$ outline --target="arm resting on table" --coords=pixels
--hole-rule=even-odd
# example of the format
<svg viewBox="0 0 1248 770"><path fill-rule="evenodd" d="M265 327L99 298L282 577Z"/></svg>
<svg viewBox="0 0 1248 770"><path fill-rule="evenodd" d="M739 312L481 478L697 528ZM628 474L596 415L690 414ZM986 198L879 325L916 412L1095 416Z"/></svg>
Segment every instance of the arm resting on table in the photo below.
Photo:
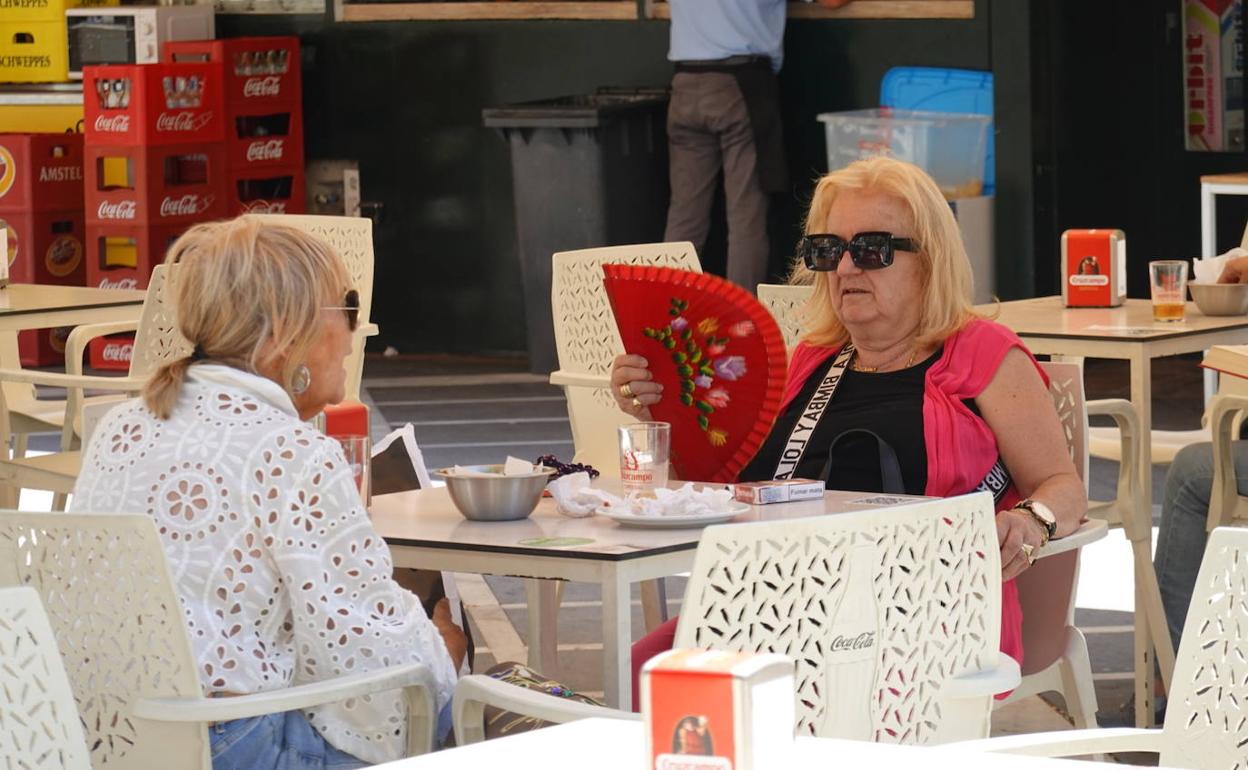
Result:
<svg viewBox="0 0 1248 770"><path fill-rule="evenodd" d="M481 675L463 677L456 685L452 707L456 744L462 746L484 740L484 709L487 705L549 722L562 723L588 718L605 718L629 720L641 720L640 714L582 703L521 687Z"/></svg>

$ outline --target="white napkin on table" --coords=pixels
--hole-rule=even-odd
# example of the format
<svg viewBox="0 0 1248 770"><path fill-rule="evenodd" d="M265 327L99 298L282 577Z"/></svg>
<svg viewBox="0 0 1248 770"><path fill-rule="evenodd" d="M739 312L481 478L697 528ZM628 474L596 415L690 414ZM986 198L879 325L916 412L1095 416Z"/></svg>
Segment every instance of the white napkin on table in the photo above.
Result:
<svg viewBox="0 0 1248 770"><path fill-rule="evenodd" d="M547 484L547 489L556 502L558 512L569 517L577 518L590 516L597 508L605 506L620 506L624 504L624 500L616 496L592 487L588 472L579 472L560 477Z"/></svg>

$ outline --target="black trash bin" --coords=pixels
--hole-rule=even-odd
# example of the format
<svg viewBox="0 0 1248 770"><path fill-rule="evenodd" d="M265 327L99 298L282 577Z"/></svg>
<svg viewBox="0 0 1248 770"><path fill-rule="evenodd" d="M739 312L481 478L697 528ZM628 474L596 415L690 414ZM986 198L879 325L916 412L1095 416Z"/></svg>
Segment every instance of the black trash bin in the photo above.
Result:
<svg viewBox="0 0 1248 770"><path fill-rule="evenodd" d="M667 149L665 123L668 94L666 89L600 89L597 93L517 104L483 110L484 125L499 129L510 142L519 258L521 262L531 372L549 372L557 369L551 303L551 256L560 251L662 240L668 201Z"/></svg>

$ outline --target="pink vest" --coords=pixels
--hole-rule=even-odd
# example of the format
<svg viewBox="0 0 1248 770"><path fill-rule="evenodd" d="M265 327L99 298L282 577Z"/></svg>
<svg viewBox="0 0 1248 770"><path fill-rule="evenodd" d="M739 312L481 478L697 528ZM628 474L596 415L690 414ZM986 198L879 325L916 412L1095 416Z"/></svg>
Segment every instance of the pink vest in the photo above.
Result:
<svg viewBox="0 0 1248 770"><path fill-rule="evenodd" d="M995 437L988 425L963 403L963 399L974 399L988 386L1007 352L1016 346L1027 354L1047 388L1048 378L1018 337L1005 327L991 321L975 319L944 341L942 356L927 370L923 401L924 435L927 463L926 495L944 497L968 493L974 490L1000 456ZM840 349L800 344L792 352L781 411L798 395L807 379ZM1022 614L1014 581L1010 579L1002 585L1001 650L1019 662L1023 661L1022 638ZM1021 498L1012 485L1007 491L998 510L1007 510Z"/></svg>

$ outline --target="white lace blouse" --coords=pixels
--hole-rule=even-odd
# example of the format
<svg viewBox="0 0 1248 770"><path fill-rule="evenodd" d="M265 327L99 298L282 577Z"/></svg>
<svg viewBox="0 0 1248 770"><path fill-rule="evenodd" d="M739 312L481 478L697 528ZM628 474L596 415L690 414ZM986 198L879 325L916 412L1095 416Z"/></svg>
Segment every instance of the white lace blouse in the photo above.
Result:
<svg viewBox="0 0 1248 770"><path fill-rule="evenodd" d="M393 582L390 552L370 523L339 444L300 420L288 395L274 382L222 365L196 364L168 420L160 420L137 399L117 406L101 421L85 453L71 509L95 512L147 511L157 523L185 613L205 692L253 693L406 662L423 662L435 673L438 708L450 701L456 674L446 647L416 597ZM373 763L401 758L405 745L405 708L395 691L350 700L306 711L316 729L335 747Z"/></svg>

